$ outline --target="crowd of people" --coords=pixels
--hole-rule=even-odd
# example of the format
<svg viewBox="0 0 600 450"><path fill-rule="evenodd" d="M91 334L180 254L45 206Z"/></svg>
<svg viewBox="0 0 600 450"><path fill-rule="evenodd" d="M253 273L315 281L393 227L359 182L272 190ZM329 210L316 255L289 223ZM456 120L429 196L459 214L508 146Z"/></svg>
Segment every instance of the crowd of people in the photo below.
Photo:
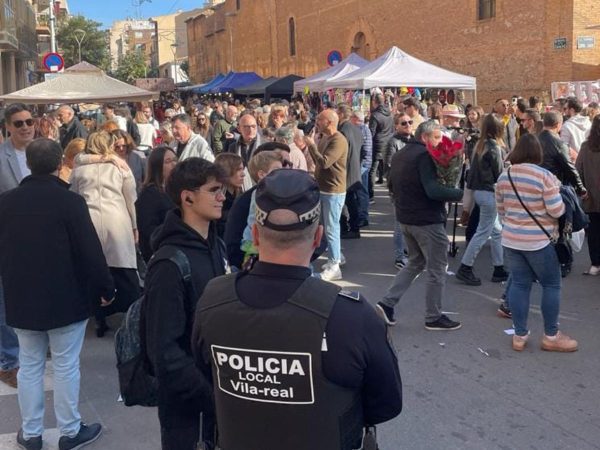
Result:
<svg viewBox="0 0 600 450"><path fill-rule="evenodd" d="M215 445L215 422L226 448L243 448L234 435L243 431L260 443L262 436L239 423L242 416L224 414L223 404L238 412L249 407L215 393L216 413L212 408L215 364L237 370L234 360L240 355L226 353L256 339L243 323L262 324L257 315L227 304L235 300L263 311L297 296L300 305L312 291L333 295L322 307L328 338L318 336L317 347L337 349L342 357L324 364L319 388L349 407L356 392L362 392L364 408L344 424L354 449L363 425L374 425L398 415L402 406L401 385L395 356L387 345L384 325L395 326L394 308L417 277L426 272L425 329L451 331L462 326L441 312L449 261L447 224L451 205L463 201L461 220L468 241L455 279L474 287L482 284L472 268L486 242L491 243L491 281L508 283L498 314L514 321L513 350L522 351L529 340L528 315L531 284L541 283L544 330L541 346L546 351L576 351L579 343L558 329L562 277L570 272L570 261L560 258L554 244L560 243L570 252L569 241L579 222L586 222L591 275L600 275L600 118L598 105L583 106L576 98L562 99L544 108L537 97L498 99L488 115L480 106L461 104L462 95L440 95L427 103L417 95L392 98L374 90L368 115L345 104L315 106L301 98L264 105L258 100L173 99L147 104L107 104L95 113L79 117L69 104L35 116L25 104L10 104L5 111L6 137L0 147L0 380L18 389L23 425L16 439L25 449L41 449L43 426L43 369L49 345L55 376L54 402L62 450L77 448L98 438L101 425L83 423L78 411L79 357L88 317L93 314L98 338L108 331L107 316L126 311L144 293L144 313L142 329L149 364L158 381L158 408L163 449L192 450L200 439L208 449ZM343 279L342 239L361 239L361 229L368 227L376 184L387 185L395 213L393 265L399 270L384 296L372 310L360 295L330 288L327 282ZM443 184L431 152L445 141L459 142L464 151L461 176L454 185ZM337 446L344 438L331 420L322 425ZM227 317L241 332L236 339L223 335ZM352 395L329 392L331 383L353 388ZM264 323L264 330L280 331L290 324L280 317L277 327ZM289 327L290 342L301 342L297 326ZM265 409L268 417L286 416L285 409ZM190 276L183 276L173 258L190 268ZM314 311L300 320L310 330ZM365 321L355 328L337 323ZM282 427L278 439L285 439L289 430ZM310 420L297 412L287 418ZM303 449L316 445L307 437ZM217 358L213 345L223 349ZM363 305L357 310L348 299ZM319 256L327 259L318 269Z"/></svg>

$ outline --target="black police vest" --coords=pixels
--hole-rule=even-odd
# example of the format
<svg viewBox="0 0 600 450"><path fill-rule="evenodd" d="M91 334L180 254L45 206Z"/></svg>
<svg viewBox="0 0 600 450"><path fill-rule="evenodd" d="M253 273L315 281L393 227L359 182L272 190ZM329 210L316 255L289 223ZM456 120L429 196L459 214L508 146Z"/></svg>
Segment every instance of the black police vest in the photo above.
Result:
<svg viewBox="0 0 600 450"><path fill-rule="evenodd" d="M278 306L266 309L251 308L240 301L235 290L235 274L214 279L209 282L198 305L203 354L212 361L212 365L218 432L218 447L223 450L349 450L359 448L363 424L361 395L359 390L345 388L328 381L323 374L321 352L327 350L324 336L329 315L340 292L340 287L312 277L307 278L290 299Z"/></svg>

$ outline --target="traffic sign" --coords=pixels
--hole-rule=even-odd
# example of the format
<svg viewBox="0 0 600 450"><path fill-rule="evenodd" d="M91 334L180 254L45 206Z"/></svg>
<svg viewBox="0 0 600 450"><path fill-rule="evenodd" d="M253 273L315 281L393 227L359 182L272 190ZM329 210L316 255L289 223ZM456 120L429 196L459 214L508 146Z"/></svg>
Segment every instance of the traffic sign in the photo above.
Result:
<svg viewBox="0 0 600 450"><path fill-rule="evenodd" d="M333 50L328 53L327 58L327 62L329 66L333 66L337 64L343 60L342 55L340 51L338 50Z"/></svg>
<svg viewBox="0 0 600 450"><path fill-rule="evenodd" d="M43 58L43 65L48 71L55 72L61 71L64 67L64 59L60 54L51 52L46 54Z"/></svg>

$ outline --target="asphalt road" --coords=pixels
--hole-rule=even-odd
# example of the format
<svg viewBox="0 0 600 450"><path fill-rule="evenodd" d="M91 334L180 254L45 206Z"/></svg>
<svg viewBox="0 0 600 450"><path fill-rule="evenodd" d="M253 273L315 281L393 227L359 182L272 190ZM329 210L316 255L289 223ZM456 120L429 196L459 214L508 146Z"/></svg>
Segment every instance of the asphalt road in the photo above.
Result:
<svg viewBox="0 0 600 450"><path fill-rule="evenodd" d="M600 321L600 277L582 276L590 263L585 249L577 255L573 272L563 283L560 323L561 330L579 340L580 350L572 354L543 353L539 347L543 330L539 306L540 287L533 288L530 318L531 337L525 352L516 354L511 348L511 337L504 332L511 328L511 321L496 317L495 311L504 286L486 281L479 287L467 287L448 276L444 310L463 323L462 329L452 332L432 332L424 329L424 280L417 280L398 305L396 313L399 323L392 331L399 358L404 390L404 410L399 417L377 428L381 450L420 449L565 449L584 450L600 448L600 388L598 384L600 336L598 325ZM117 401L118 391L112 331L103 339L96 338L90 325L81 360L82 373L80 407L84 421L103 423L105 436L87 448L117 450L151 450L160 448L159 427L155 410L141 407L127 408ZM361 240L343 241L343 250L347 260L341 285L360 291L374 304L382 296L395 273L392 237L393 219L391 206L383 190L378 189L369 228L363 229ZM12 450L20 420L16 391L2 385L0 389L0 450ZM47 373L47 388L45 449L56 449L57 435L52 407L51 373ZM476 261L475 272L485 280L490 280L492 270L487 245ZM460 254L449 260L449 270L454 272L460 263ZM464 251L464 240L459 236L459 249ZM115 316L111 322L114 329L120 321Z"/></svg>

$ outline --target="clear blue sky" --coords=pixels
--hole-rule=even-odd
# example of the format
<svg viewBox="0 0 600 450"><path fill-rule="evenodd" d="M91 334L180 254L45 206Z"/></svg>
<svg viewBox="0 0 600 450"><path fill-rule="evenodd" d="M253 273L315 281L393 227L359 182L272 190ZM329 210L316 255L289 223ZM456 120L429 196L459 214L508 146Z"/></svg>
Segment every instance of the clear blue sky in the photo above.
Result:
<svg viewBox="0 0 600 450"><path fill-rule="evenodd" d="M71 14L75 15L80 14L90 19L103 23L103 28L109 28L114 20L120 20L130 17L135 17L137 8L132 5L140 0L67 0ZM140 7L141 13L141 17L145 19L154 16L172 13L179 9L184 10L190 10L204 6L204 0L153 0L149 2L146 0Z"/></svg>

